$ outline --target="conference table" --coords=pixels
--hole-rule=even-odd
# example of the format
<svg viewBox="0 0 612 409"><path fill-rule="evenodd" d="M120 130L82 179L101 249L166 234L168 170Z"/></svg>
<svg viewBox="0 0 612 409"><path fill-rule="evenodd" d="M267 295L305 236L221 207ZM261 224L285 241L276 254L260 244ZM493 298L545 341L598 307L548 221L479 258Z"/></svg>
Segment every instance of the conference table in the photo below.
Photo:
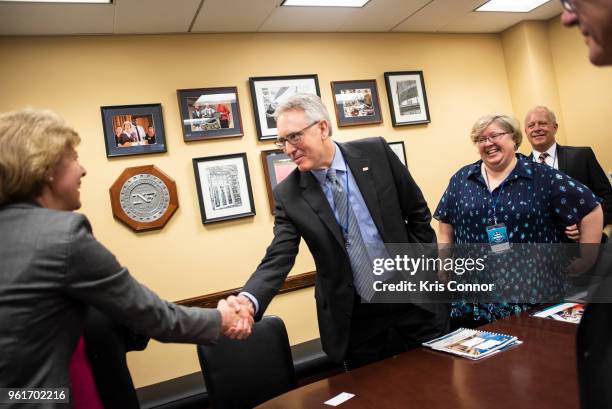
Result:
<svg viewBox="0 0 612 409"><path fill-rule="evenodd" d="M323 403L344 391L356 395L337 407L343 409L401 408L454 409L509 409L554 408L579 408L575 357L575 340L577 325L545 318L538 318L523 314L494 322L479 329L517 336L524 344L503 351L478 361L474 361L425 348L419 348L361 368L334 376L296 389L268 401L257 407L262 409L283 408L331 408Z"/></svg>

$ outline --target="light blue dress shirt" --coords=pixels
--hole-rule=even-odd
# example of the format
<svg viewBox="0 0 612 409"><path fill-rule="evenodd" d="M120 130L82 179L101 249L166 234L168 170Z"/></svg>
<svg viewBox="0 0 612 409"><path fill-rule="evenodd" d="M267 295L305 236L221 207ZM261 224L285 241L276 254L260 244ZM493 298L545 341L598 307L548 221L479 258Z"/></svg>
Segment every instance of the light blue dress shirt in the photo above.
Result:
<svg viewBox="0 0 612 409"><path fill-rule="evenodd" d="M344 190L348 192L349 198L349 205L357 219L361 234L369 256L371 260L378 258L387 258L388 254L381 237L366 205L362 195L340 149L335 144L335 156L330 167L336 170L338 181ZM347 225L346 219L346 215L339 215L335 213L336 207L333 200L333 194L331 188L331 183L326 177L327 169L322 169L311 171L321 186L327 200L330 206L333 210L339 225ZM348 178L348 191L346 184Z"/></svg>

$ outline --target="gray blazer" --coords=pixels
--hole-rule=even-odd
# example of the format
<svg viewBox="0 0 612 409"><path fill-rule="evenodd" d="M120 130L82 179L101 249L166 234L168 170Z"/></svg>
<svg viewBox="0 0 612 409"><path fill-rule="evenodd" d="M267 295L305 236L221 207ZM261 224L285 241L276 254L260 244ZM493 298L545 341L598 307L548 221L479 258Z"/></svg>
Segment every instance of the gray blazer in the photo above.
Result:
<svg viewBox="0 0 612 409"><path fill-rule="evenodd" d="M90 224L82 214L44 209L32 203L17 203L0 208L0 387L70 387L68 365L81 332L88 305L94 306L114 320L123 324L138 332L164 342L213 343L219 337L221 316L217 310L182 307L163 300L133 278L108 250L93 237ZM45 404L38 407L64 407L60 405Z"/></svg>

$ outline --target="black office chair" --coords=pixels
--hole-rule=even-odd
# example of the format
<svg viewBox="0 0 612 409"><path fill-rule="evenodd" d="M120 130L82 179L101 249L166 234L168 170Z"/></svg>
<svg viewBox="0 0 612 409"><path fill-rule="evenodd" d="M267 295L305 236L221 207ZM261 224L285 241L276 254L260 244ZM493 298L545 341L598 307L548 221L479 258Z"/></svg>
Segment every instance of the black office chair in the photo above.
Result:
<svg viewBox="0 0 612 409"><path fill-rule="evenodd" d="M296 387L296 379L288 337L284 323L278 316L266 316L252 326L252 334L245 340L233 340L222 336L217 343L211 346L199 345L197 349L200 363L209 395L212 407L216 409L242 409L251 408Z"/></svg>

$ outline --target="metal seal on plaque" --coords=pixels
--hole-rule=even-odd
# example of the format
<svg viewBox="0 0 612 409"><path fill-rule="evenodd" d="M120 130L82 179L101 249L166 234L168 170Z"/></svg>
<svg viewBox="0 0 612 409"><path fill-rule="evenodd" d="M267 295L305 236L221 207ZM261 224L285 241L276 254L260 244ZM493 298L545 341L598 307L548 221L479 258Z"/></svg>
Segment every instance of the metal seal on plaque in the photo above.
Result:
<svg viewBox="0 0 612 409"><path fill-rule="evenodd" d="M175 182L158 168L152 165L126 168L110 188L111 202L114 216L136 231L143 231L163 228L178 207L178 202Z"/></svg>

